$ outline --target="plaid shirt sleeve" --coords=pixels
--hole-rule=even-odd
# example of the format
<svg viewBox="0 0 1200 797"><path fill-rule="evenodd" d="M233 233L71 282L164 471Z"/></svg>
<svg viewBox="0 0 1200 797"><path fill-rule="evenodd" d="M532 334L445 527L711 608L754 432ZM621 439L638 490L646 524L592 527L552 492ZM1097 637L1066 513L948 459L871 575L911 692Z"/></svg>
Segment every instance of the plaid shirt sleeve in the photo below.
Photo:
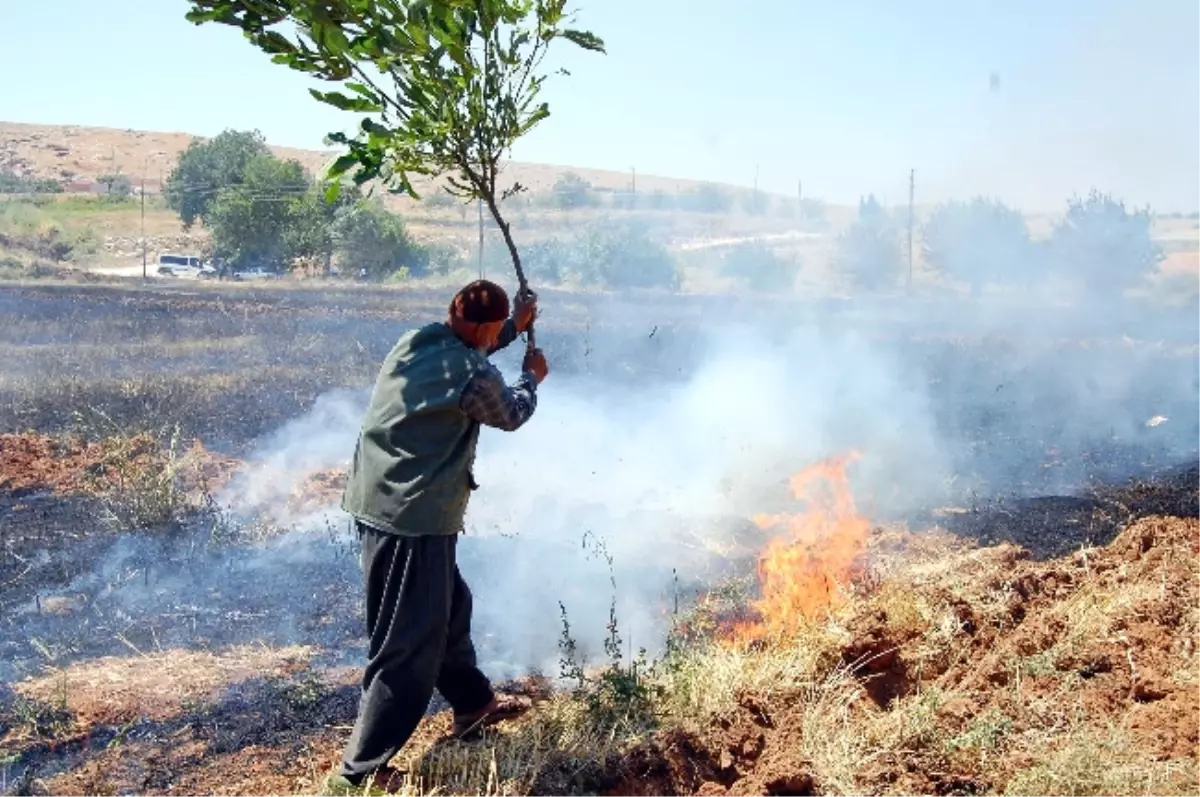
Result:
<svg viewBox="0 0 1200 797"><path fill-rule="evenodd" d="M523 373L511 387L506 385L500 371L489 363L486 368L473 377L464 390L459 405L467 415L481 424L506 431L514 431L525 423L532 415L536 407L536 380L527 372Z"/></svg>

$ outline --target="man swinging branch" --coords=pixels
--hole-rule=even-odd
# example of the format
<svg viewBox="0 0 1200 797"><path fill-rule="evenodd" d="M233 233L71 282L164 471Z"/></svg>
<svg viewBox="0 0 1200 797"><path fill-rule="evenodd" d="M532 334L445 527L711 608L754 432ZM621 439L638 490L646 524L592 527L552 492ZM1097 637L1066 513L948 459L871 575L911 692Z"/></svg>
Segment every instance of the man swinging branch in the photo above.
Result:
<svg viewBox="0 0 1200 797"><path fill-rule="evenodd" d="M373 787L391 792L400 786L401 774L386 765L413 734L436 688L454 708L454 733L461 738L497 721L519 715L529 707L527 699L495 694L487 677L478 668L470 631L472 596L456 565L456 546L471 491L477 487L472 472L480 424L514 432L531 417L537 405L537 387L549 372L543 352L533 347L526 353L519 378L510 387L487 357L531 327L536 313L536 295L518 294L512 314L506 292L497 284L480 279L460 289L451 302L447 319L403 334L385 360L378 375L356 448L341 507L353 517L361 539L369 644L358 716L344 755L339 785L361 788L369 777Z"/></svg>

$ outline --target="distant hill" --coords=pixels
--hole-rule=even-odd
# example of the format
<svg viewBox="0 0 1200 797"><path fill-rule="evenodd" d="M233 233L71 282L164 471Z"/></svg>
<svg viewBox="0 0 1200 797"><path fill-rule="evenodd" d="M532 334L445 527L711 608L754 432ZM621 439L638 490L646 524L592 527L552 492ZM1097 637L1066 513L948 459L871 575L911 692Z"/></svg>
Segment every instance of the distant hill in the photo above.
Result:
<svg viewBox="0 0 1200 797"><path fill-rule="evenodd" d="M66 125L42 125L0 122L0 170L6 169L25 175L57 179L83 191L101 175L119 172L130 176L136 187L144 177L147 193L160 193L162 181L174 166L179 155L196 136L182 132L159 132ZM633 178L631 173L512 161L505 169L502 182L518 181L532 192L547 192L564 173L573 172L603 191L628 189ZM299 160L311 173L319 172L338 152L271 146L272 151L280 158ZM671 193L701 185L700 181L639 174L635 177L638 192L666 191ZM748 192L744 187L726 186L733 193Z"/></svg>

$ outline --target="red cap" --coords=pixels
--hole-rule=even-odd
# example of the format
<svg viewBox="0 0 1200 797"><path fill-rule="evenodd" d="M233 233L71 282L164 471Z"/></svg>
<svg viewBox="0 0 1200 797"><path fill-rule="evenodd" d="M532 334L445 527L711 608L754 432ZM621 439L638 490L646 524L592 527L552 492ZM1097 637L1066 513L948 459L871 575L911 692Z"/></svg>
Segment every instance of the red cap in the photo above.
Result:
<svg viewBox="0 0 1200 797"><path fill-rule="evenodd" d="M485 280L477 280L461 288L451 301L449 310L451 315L468 322L477 323L492 323L507 320L510 310L509 298L503 288L492 282Z"/></svg>

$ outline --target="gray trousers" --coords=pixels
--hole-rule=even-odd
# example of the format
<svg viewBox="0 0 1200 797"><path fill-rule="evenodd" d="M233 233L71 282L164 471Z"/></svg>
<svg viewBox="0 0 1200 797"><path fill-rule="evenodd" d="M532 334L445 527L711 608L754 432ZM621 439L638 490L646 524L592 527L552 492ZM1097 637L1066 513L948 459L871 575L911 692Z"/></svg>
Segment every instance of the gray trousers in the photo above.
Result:
<svg viewBox="0 0 1200 797"><path fill-rule="evenodd" d="M435 687L458 713L474 713L488 704L494 696L488 679L476 666L476 654L470 635L472 596L456 565L457 535L401 536L379 531L360 523L358 529L362 545L362 561L366 590L366 615L369 645L357 718L343 757L342 774L354 783L387 763L409 739L424 716Z"/></svg>

